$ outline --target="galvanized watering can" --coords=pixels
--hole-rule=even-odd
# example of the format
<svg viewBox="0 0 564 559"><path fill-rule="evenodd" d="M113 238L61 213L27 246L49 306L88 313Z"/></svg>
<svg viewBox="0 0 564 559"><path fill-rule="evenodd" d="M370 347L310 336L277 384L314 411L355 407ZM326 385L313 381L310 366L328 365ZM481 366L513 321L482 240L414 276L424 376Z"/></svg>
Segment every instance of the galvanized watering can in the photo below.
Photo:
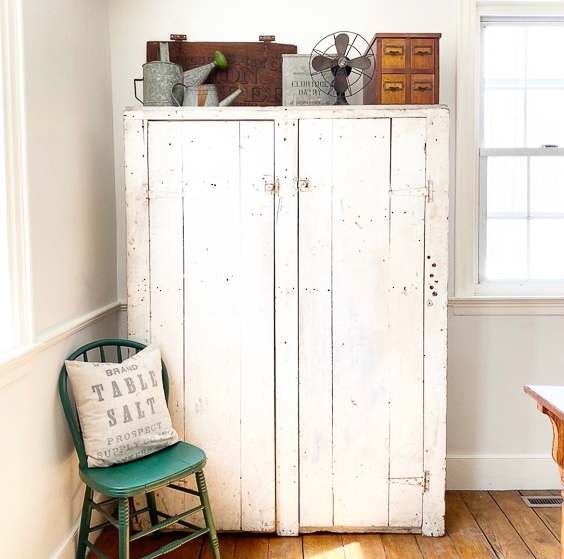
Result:
<svg viewBox="0 0 564 559"><path fill-rule="evenodd" d="M178 106L183 106L187 107L191 106L198 107L208 106L215 107L219 106L221 107L230 105L241 93L241 89L238 89L220 102L218 100L218 95L216 86L211 84L203 85L185 85L181 83L176 83L171 89L171 95ZM181 85L184 89L183 100L177 93Z"/></svg>
<svg viewBox="0 0 564 559"><path fill-rule="evenodd" d="M143 64L143 79L134 79L134 88L135 98L145 106L174 106L176 98L171 95L173 88L177 94L176 97L184 93L181 87L175 88L175 84L183 79L184 72L181 66L176 64L164 61L154 61ZM137 82L143 82L143 100L140 99L137 94Z"/></svg>
<svg viewBox="0 0 564 559"><path fill-rule="evenodd" d="M216 51L214 55L214 61L206 65L184 72L182 66L170 62L168 44L160 42L159 60L143 64L143 79L134 79L134 90L135 98L145 106L173 106L178 103L178 99L183 100L184 91L182 85L199 85L203 84L211 72L216 66L220 68L227 68L227 61L222 53ZM137 96L137 82L143 82L143 101Z"/></svg>

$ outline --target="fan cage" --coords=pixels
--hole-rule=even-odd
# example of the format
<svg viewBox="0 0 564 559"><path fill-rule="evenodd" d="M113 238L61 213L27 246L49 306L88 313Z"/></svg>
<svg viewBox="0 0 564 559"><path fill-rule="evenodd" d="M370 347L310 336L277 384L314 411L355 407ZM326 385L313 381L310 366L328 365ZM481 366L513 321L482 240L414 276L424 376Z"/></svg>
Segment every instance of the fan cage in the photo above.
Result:
<svg viewBox="0 0 564 559"><path fill-rule="evenodd" d="M335 44L337 36L344 34L348 35L349 39L349 43L345 52L345 56L350 59L365 56L372 58L372 62L369 73L360 69L355 68L351 68L351 73L346 77L348 85L347 89L349 92L346 96L350 97L357 94L364 89L373 78L375 71L375 61L376 57L373 48L359 33L348 31L339 31L327 35L320 40L314 47L311 52L309 64L310 72L313 84L327 95L335 98L339 96L335 91L333 85L335 77L330 68L322 71L314 71L312 64L313 58L317 56L322 56L334 58L338 55ZM352 87L358 83L363 77L367 77L367 81L363 83L361 87L353 91ZM361 52L355 43L359 38L364 44L364 52ZM324 50L317 48L330 38L332 40ZM326 88L322 87L321 82L316 79L320 74L325 82ZM353 74L357 75L353 82L349 82L349 76ZM356 55L353 57L349 56L353 48ZM327 73L331 76L331 80L327 79ZM351 36L354 37L351 41Z"/></svg>

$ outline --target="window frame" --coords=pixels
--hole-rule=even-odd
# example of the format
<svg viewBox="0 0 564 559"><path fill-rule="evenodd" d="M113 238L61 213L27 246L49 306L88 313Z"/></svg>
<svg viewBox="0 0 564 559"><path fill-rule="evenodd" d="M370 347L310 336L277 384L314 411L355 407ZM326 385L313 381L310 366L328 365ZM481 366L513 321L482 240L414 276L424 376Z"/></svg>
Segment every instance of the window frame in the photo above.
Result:
<svg viewBox="0 0 564 559"><path fill-rule="evenodd" d="M495 297L508 299L537 297L541 299L564 297L564 282L513 281L509 282L495 281L480 282L480 228L482 224L479 213L485 210L480 205L484 196L480 197L480 173L484 171L480 163L482 132L481 112L482 104L482 31L481 18L495 16L507 17L520 16L560 18L564 16L564 3L551 1L529 2L505 2L485 0L460 0L458 13L457 62L457 90L455 194L455 220L453 282L454 288L451 292L453 305L460 299L466 306L469 299L475 298L478 304L481 297Z"/></svg>
<svg viewBox="0 0 564 559"><path fill-rule="evenodd" d="M32 344L33 328L31 293L27 179L26 140L23 51L22 13L20 0L4 0L0 9L0 70L2 74L0 98L2 112L4 149L2 153L5 171L5 187L7 218L8 264L13 337L8 349L0 349L0 363L9 359Z"/></svg>
<svg viewBox="0 0 564 559"><path fill-rule="evenodd" d="M564 280L532 280L528 279L512 280L498 280L486 279L485 269L487 245L487 163L489 157L503 156L510 157L527 157L527 168L530 163L530 157L559 156L564 156L564 147L554 148L530 148L526 147L504 148L483 148L485 135L484 117L485 95L484 57L485 53L484 42L484 31L487 26L529 26L550 24L562 27L564 33L564 18L559 16L516 16L512 15L495 17L480 15L480 109L479 171L478 178L479 183L478 250L478 282L476 286L476 293L497 293L501 290L508 293L519 293L523 291L534 291L538 293L564 293ZM525 132L527 124L525 113ZM528 189L530 188L530 181L528 177ZM527 215L527 220L534 219Z"/></svg>

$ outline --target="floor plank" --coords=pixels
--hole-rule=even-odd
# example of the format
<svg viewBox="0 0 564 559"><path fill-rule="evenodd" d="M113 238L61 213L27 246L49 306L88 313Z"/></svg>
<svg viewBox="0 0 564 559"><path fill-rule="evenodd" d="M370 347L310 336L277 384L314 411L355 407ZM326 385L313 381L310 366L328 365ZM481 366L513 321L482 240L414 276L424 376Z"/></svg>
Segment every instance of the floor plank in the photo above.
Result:
<svg viewBox="0 0 564 559"><path fill-rule="evenodd" d="M414 536L410 534L383 534L382 539L387 559L405 559L409 557L410 559L423 558Z"/></svg>
<svg viewBox="0 0 564 559"><path fill-rule="evenodd" d="M344 550L341 536L334 534L309 534L303 536L303 547L304 559L345 559Z"/></svg>
<svg viewBox="0 0 564 559"><path fill-rule="evenodd" d="M535 512L525 504L521 497L514 491L492 491L490 494L528 547L535 556L545 559L559 559L560 555L560 546L558 541Z"/></svg>
<svg viewBox="0 0 564 559"><path fill-rule="evenodd" d="M495 555L491 547L474 518L463 501L459 492L451 491L446 494L446 531L450 538L457 552L461 559L494 559Z"/></svg>
<svg viewBox="0 0 564 559"><path fill-rule="evenodd" d="M442 537L427 537L420 535L416 535L416 540L422 555L425 559L437 559L441 558L448 559L459 559L460 557L455 548L451 540L450 536L446 535Z"/></svg>
<svg viewBox="0 0 564 559"><path fill-rule="evenodd" d="M534 507L534 512L543 522L559 542L560 541L561 519L562 512L561 511L561 507L556 508L554 507ZM524 496L553 496L553 490L522 490L518 492Z"/></svg>
<svg viewBox="0 0 564 559"><path fill-rule="evenodd" d="M269 538L261 535L242 535L237 538L235 549L234 559L267 559L268 553L268 547Z"/></svg>
<svg viewBox="0 0 564 559"><path fill-rule="evenodd" d="M272 536L269 540L269 544L268 559L302 559L303 555L302 537L282 537Z"/></svg>
<svg viewBox="0 0 564 559"><path fill-rule="evenodd" d="M184 532L169 532L163 534L157 539L151 536L144 537L131 543L130 550L130 559L139 559L167 544L188 535ZM119 555L117 530L114 528L110 530L104 530L98 539L95 544L109 559L118 559ZM199 559L204 538L200 537L178 548L166 556L171 559ZM95 554L91 553L89 557L95 557Z"/></svg>
<svg viewBox="0 0 564 559"><path fill-rule="evenodd" d="M519 494L523 496L553 496L553 494L552 490L521 490L520 489Z"/></svg>
<svg viewBox="0 0 564 559"><path fill-rule="evenodd" d="M237 542L237 537L230 534L222 534L218 535L219 541L220 554L222 559L233 559ZM206 537L203 543L200 559L213 559L211 547Z"/></svg>
<svg viewBox="0 0 564 559"><path fill-rule="evenodd" d="M489 493L485 491L462 491L461 495L465 503L479 525L497 554L502 559L522 559L534 557L521 538Z"/></svg>
<svg viewBox="0 0 564 559"><path fill-rule="evenodd" d="M555 537L560 542L561 521L562 513L562 508L556 508L547 507L543 508L535 508L535 512Z"/></svg>
<svg viewBox="0 0 564 559"><path fill-rule="evenodd" d="M386 557L381 536L378 534L346 534L342 536L343 542L345 559L386 559Z"/></svg>

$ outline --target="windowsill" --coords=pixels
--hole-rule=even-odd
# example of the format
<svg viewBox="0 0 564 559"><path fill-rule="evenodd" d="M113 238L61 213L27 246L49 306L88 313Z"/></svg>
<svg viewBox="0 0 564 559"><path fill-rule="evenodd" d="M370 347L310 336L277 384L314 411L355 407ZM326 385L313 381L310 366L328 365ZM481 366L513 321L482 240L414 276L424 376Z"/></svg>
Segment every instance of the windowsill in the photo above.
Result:
<svg viewBox="0 0 564 559"><path fill-rule="evenodd" d="M555 296L548 297L544 296L512 296L489 296L457 297L449 298L449 307L451 307L455 316L525 316L529 315L544 316L564 316L564 296L559 297Z"/></svg>
<svg viewBox="0 0 564 559"><path fill-rule="evenodd" d="M42 349L43 343L36 343L10 350L0 351L0 388L27 374L31 367L30 360Z"/></svg>

